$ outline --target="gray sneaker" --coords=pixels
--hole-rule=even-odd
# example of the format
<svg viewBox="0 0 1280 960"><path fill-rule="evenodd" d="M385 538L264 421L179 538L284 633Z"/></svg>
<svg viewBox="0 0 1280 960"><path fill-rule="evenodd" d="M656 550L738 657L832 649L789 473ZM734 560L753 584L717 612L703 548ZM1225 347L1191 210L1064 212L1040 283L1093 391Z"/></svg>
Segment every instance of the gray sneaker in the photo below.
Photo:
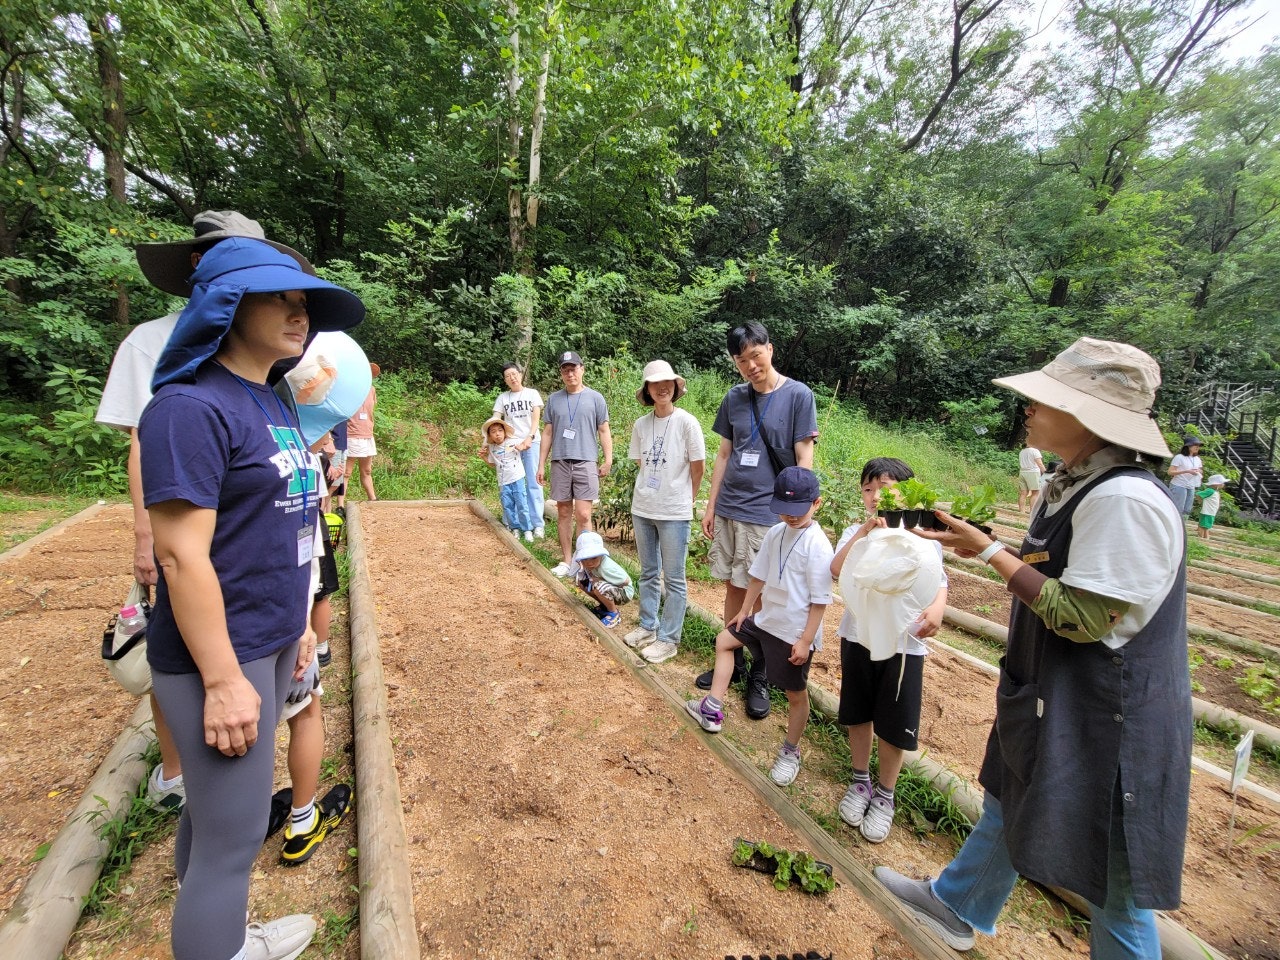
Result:
<svg viewBox="0 0 1280 960"><path fill-rule="evenodd" d="M932 891L930 880L917 881L910 879L885 866L878 866L872 871L876 877L898 901L923 923L940 936L947 945L958 951L966 951L975 947L974 929L958 918L953 911L939 900Z"/></svg>
<svg viewBox="0 0 1280 960"><path fill-rule="evenodd" d="M311 942L317 927L315 920L309 915L298 914L284 917L267 923L250 923L246 931L246 960L295 960Z"/></svg>
<svg viewBox="0 0 1280 960"><path fill-rule="evenodd" d="M624 635L623 639L627 646L636 649L649 644L656 638L656 631L642 626L639 626Z"/></svg>
<svg viewBox="0 0 1280 960"><path fill-rule="evenodd" d="M892 827L895 807L893 801L877 794L871 799L860 826L860 831L864 839L872 843L880 843L886 839Z"/></svg>
<svg viewBox="0 0 1280 960"><path fill-rule="evenodd" d="M663 641L657 641L650 644L640 651L641 657L650 663L657 664L662 663L678 655L678 645Z"/></svg>
<svg viewBox="0 0 1280 960"><path fill-rule="evenodd" d="M850 826L857 827L861 825L872 798L872 789L870 781L855 781L851 783L838 807L838 812L841 819Z"/></svg>
<svg viewBox="0 0 1280 960"><path fill-rule="evenodd" d="M160 811L167 811L177 814L181 814L185 801L185 784L182 777L178 776L174 785L166 789L160 786L162 774L162 765L158 763L147 780L146 798L149 805L154 809Z"/></svg>
<svg viewBox="0 0 1280 960"><path fill-rule="evenodd" d="M779 786L787 786L794 782L801 766L801 757L798 751L788 751L784 746L779 751L769 775L773 782Z"/></svg>
<svg viewBox="0 0 1280 960"><path fill-rule="evenodd" d="M706 731L712 733L719 733L723 726L723 712L705 706L705 698L686 700L686 710L700 725Z"/></svg>

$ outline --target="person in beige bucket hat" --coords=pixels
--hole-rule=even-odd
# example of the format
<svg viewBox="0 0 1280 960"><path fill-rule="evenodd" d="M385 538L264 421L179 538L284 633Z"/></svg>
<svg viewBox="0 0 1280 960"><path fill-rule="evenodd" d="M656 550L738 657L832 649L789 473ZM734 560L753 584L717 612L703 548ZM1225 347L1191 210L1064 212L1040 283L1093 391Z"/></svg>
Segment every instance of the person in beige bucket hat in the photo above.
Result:
<svg viewBox="0 0 1280 960"><path fill-rule="evenodd" d="M958 951L975 946L975 929L989 935L1018 875L1074 892L1091 904L1090 945L1094 960L1160 956L1154 911L1179 907L1189 800L1192 715L1187 656L1185 534L1181 513L1143 458L1165 459L1170 453L1151 413L1161 372L1152 357L1128 344L1082 337L1040 370L994 380L1026 397L1027 444L1061 455L1063 463L1046 487L1021 547L1014 552L968 523L937 511L949 530L914 532L991 565L1014 596L993 724L979 778L985 792L982 817L954 860L933 880L913 880L884 866L874 874L906 908Z"/></svg>

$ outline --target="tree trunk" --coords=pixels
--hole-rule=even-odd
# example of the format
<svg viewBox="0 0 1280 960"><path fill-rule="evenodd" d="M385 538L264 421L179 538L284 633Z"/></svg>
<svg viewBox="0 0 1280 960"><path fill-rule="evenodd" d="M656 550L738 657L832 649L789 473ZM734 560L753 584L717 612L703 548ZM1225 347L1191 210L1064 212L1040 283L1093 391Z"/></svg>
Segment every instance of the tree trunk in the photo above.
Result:
<svg viewBox="0 0 1280 960"><path fill-rule="evenodd" d="M520 160L522 136L519 95L522 84L519 35L519 10L517 0L507 0L507 13L511 26L509 41L510 57L506 80L507 117L507 143L505 163L508 170L508 229L513 268L523 276L530 276L532 272L526 252L523 192L517 176ZM523 297L516 305L514 318L517 331L515 350L516 361L527 367L532 341L532 305Z"/></svg>
<svg viewBox="0 0 1280 960"><path fill-rule="evenodd" d="M1061 307L1066 306L1068 300L1070 281L1068 278L1061 276L1056 276L1053 281L1048 301L1048 305L1052 307Z"/></svg>
<svg viewBox="0 0 1280 960"><path fill-rule="evenodd" d="M122 211L127 207L126 178L124 151L127 121L124 109L123 82L112 38L113 30L110 17L104 14L91 25L91 37L98 68L102 100L103 133L100 144L104 157L104 174L107 193ZM129 325L129 303L127 286L116 283L116 321L122 328Z"/></svg>

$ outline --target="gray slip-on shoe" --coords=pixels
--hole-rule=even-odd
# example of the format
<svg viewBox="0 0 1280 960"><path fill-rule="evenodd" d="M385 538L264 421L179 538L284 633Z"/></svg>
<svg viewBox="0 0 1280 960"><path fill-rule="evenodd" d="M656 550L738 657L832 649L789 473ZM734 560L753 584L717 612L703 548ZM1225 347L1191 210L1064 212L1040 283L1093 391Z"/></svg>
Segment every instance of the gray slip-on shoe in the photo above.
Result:
<svg viewBox="0 0 1280 960"><path fill-rule="evenodd" d="M941 937L948 946L958 951L967 951L975 947L974 929L958 918L953 911L939 900L932 891L930 880L919 881L910 879L885 866L876 866L873 871L876 877L910 912Z"/></svg>

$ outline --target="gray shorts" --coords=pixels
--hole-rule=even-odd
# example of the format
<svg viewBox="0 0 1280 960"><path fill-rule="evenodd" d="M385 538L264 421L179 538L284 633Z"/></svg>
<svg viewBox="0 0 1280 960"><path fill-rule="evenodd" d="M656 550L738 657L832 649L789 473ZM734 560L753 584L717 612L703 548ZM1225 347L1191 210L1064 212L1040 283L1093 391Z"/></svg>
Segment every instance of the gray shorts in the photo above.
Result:
<svg viewBox="0 0 1280 960"><path fill-rule="evenodd" d="M713 538L708 557L711 575L716 579L729 581L733 586L745 589L751 584L748 571L758 552L764 537L771 525L760 525L730 519L716 514L714 519Z"/></svg>
<svg viewBox="0 0 1280 960"><path fill-rule="evenodd" d="M558 503L576 500L586 500L593 501L599 497L599 477L597 464L593 461L581 460L551 460L550 484L551 498Z"/></svg>

